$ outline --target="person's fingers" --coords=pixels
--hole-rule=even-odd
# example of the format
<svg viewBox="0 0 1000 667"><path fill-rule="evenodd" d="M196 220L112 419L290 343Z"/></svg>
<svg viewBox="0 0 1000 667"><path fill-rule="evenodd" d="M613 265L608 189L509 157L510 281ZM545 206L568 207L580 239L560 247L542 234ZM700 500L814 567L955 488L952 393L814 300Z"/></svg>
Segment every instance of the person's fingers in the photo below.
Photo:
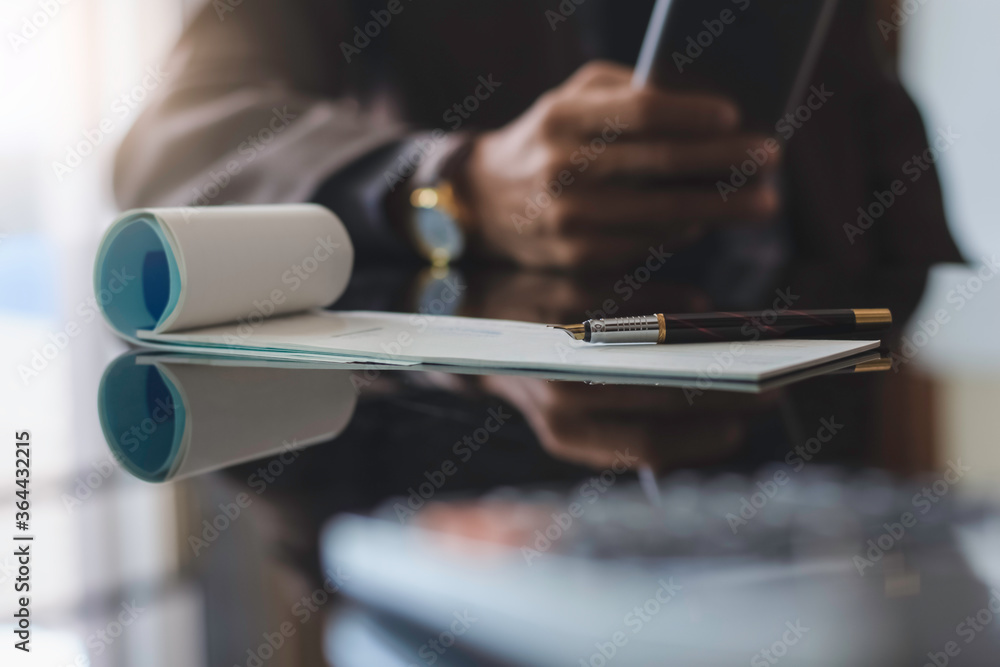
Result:
<svg viewBox="0 0 1000 667"><path fill-rule="evenodd" d="M648 255L650 247L663 246L665 251L671 252L692 242L700 233L696 226L680 224L671 226L672 233L668 235L662 229L646 233L635 233L628 235L612 232L599 232L565 234L553 231L553 225L540 217L523 228L525 239L531 233L531 241L516 244L510 251L519 263L528 267L555 267L594 270L627 268L640 262Z"/></svg>
<svg viewBox="0 0 1000 667"><path fill-rule="evenodd" d="M490 272L490 276L480 284L471 285L468 293L470 298L464 301L462 314L477 317L535 322L554 322L571 321L593 307L595 291L570 276L560 272L520 270L515 272ZM469 282L477 280L474 273Z"/></svg>
<svg viewBox="0 0 1000 667"><path fill-rule="evenodd" d="M744 394L729 392L707 392L693 400L680 388L620 385L609 387L578 382L549 382L533 380L537 384L524 390L529 392L533 402L541 408L556 410L577 410L581 412L592 413L596 411L634 412L666 416L714 413L736 415L743 415L771 407L777 398L768 394Z"/></svg>
<svg viewBox="0 0 1000 667"><path fill-rule="evenodd" d="M646 255L627 265L600 270L588 265L586 273L521 270L509 272L491 272L488 277L477 281L474 275L470 280L469 296L459 314L476 317L546 323L574 323L590 315L608 317L658 312L678 313L704 312L710 309L711 302L705 293L694 287L669 282L649 281L639 290L622 293L627 287L626 279L634 279L636 271L648 271L652 274L667 266L670 259L663 263L658 246L646 249Z"/></svg>
<svg viewBox="0 0 1000 667"><path fill-rule="evenodd" d="M722 98L704 94L667 92L650 88L636 89L624 85L613 88L590 90L581 90L577 94L558 96L545 113L543 131L551 137L568 137L586 141L601 139L608 144L617 141L624 137L686 136L718 133L734 130L739 124L739 112L733 104Z"/></svg>
<svg viewBox="0 0 1000 667"><path fill-rule="evenodd" d="M492 556L493 550L489 545L503 545L514 547L527 543L536 526L545 526L547 521L551 521L551 512L544 507L530 504L485 499L469 501L449 502L432 501L419 511L413 519L413 525L435 532L440 546L455 548L468 556L470 549L480 558ZM459 539L453 543L448 540L453 537Z"/></svg>
<svg viewBox="0 0 1000 667"><path fill-rule="evenodd" d="M672 225L670 233L665 233L661 230L659 234L647 233L616 234L614 231L608 232L584 234L565 234L559 239L539 239L544 246L549 265L572 269L592 269L606 267L626 268L639 263L647 256L649 247L662 245L668 251L676 250L689 244L701 235L702 230L695 225L680 225Z"/></svg>
<svg viewBox="0 0 1000 667"><path fill-rule="evenodd" d="M733 451L743 431L742 421L729 415L710 420L671 420L653 417L642 419L627 415L603 418L582 418L578 412L548 414L544 426L536 431L545 449L554 456L597 469L609 467L617 462L624 462L631 467L648 464L659 470L697 464L721 459Z"/></svg>
<svg viewBox="0 0 1000 667"><path fill-rule="evenodd" d="M580 176L581 180L595 180L621 176L670 178L675 177L717 175L721 177L728 176L734 167L740 170L740 165L749 160L754 160L754 170L759 174L772 172L780 163L780 150L775 140L757 137L735 136L708 140L703 142L679 141L620 142L608 145L602 154L594 156Z"/></svg>
<svg viewBox="0 0 1000 667"><path fill-rule="evenodd" d="M738 223L768 219L777 212L779 201L776 189L771 183L761 183L739 189L723 197L715 188L689 189L674 188L644 190L622 187L597 188L571 197L565 196L553 203L542 217L535 221L540 233L565 237L600 234L612 235L643 233L645 239L660 243L667 239L678 241L699 231L699 226L727 221Z"/></svg>
<svg viewBox="0 0 1000 667"><path fill-rule="evenodd" d="M566 82L563 86L564 90L581 90L589 88L602 87L613 85L624 85L630 83L632 76L632 68L608 61L591 61L577 70Z"/></svg>

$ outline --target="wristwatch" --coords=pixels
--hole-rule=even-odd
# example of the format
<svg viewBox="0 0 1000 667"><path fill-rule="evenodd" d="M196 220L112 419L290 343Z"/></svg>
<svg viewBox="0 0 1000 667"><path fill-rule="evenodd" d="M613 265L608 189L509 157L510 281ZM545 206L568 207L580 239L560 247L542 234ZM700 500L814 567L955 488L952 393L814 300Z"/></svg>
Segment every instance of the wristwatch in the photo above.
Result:
<svg viewBox="0 0 1000 667"><path fill-rule="evenodd" d="M409 234L418 252L434 266L445 266L459 259L464 252L466 244L466 222L469 217L456 198L453 183L449 177L457 165L467 156L471 146L470 136L463 134L451 134L440 140L436 147L424 160L415 172L411 182L409 228Z"/></svg>
<svg viewBox="0 0 1000 667"><path fill-rule="evenodd" d="M410 201L412 208L410 227L411 236L418 251L434 266L445 266L461 257L465 248L465 234L461 224L462 214L455 201L453 187L449 181L441 181L436 186L418 188L412 191Z"/></svg>

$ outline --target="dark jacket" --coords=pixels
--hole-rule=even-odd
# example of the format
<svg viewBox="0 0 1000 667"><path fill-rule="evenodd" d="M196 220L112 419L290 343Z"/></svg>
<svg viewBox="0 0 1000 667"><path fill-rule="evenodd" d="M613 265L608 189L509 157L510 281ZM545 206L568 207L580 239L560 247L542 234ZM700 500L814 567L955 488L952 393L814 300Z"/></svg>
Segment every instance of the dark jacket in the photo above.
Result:
<svg viewBox="0 0 1000 667"><path fill-rule="evenodd" d="M583 63L597 57L634 64L653 0L587 0L566 16L557 0L375 0L217 0L209 2L187 29L165 68L168 77L126 138L118 154L114 183L121 207L168 205L324 201L332 190L360 200L355 206L338 201L335 208L346 221L362 255L403 247L387 224L380 204L387 188L382 174L417 131L494 128L509 122ZM787 215L797 256L832 261L846 269L959 260L959 255L946 227L939 181L933 168L914 182L904 171L906 163L929 145L919 113L893 73L873 17L862 0L843 0L812 79L835 94L790 141L786 166ZM860 213L897 179L905 180L906 192L861 235L850 233ZM481 77L492 77L501 87L465 119L448 111L474 91Z"/></svg>

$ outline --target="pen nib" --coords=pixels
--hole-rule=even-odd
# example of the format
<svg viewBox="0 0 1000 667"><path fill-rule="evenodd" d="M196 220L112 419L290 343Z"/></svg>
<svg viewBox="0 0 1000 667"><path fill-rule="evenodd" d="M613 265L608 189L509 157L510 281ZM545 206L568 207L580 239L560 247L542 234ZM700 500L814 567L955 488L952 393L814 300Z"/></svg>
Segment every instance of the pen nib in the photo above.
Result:
<svg viewBox="0 0 1000 667"><path fill-rule="evenodd" d="M584 340L586 335L585 330L585 326L582 324L575 324L573 325L548 325L549 327L565 331L570 336L576 340Z"/></svg>

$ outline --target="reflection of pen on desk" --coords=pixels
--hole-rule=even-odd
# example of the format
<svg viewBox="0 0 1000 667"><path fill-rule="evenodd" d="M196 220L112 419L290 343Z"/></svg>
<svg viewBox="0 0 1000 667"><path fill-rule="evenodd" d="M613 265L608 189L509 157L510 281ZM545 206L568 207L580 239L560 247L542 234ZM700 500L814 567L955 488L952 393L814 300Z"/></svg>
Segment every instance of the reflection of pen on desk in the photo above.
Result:
<svg viewBox="0 0 1000 667"><path fill-rule="evenodd" d="M888 309L838 309L828 310L769 312L722 312L699 314L670 315L658 314L649 316L596 319L573 325L549 325L567 332L572 338L590 343L686 343L732 341L787 338L813 338L881 331L892 326L892 315Z"/></svg>
<svg viewBox="0 0 1000 667"><path fill-rule="evenodd" d="M647 463L638 468L637 474L640 486L650 504L658 508L661 504L661 497L655 473L652 468Z"/></svg>

